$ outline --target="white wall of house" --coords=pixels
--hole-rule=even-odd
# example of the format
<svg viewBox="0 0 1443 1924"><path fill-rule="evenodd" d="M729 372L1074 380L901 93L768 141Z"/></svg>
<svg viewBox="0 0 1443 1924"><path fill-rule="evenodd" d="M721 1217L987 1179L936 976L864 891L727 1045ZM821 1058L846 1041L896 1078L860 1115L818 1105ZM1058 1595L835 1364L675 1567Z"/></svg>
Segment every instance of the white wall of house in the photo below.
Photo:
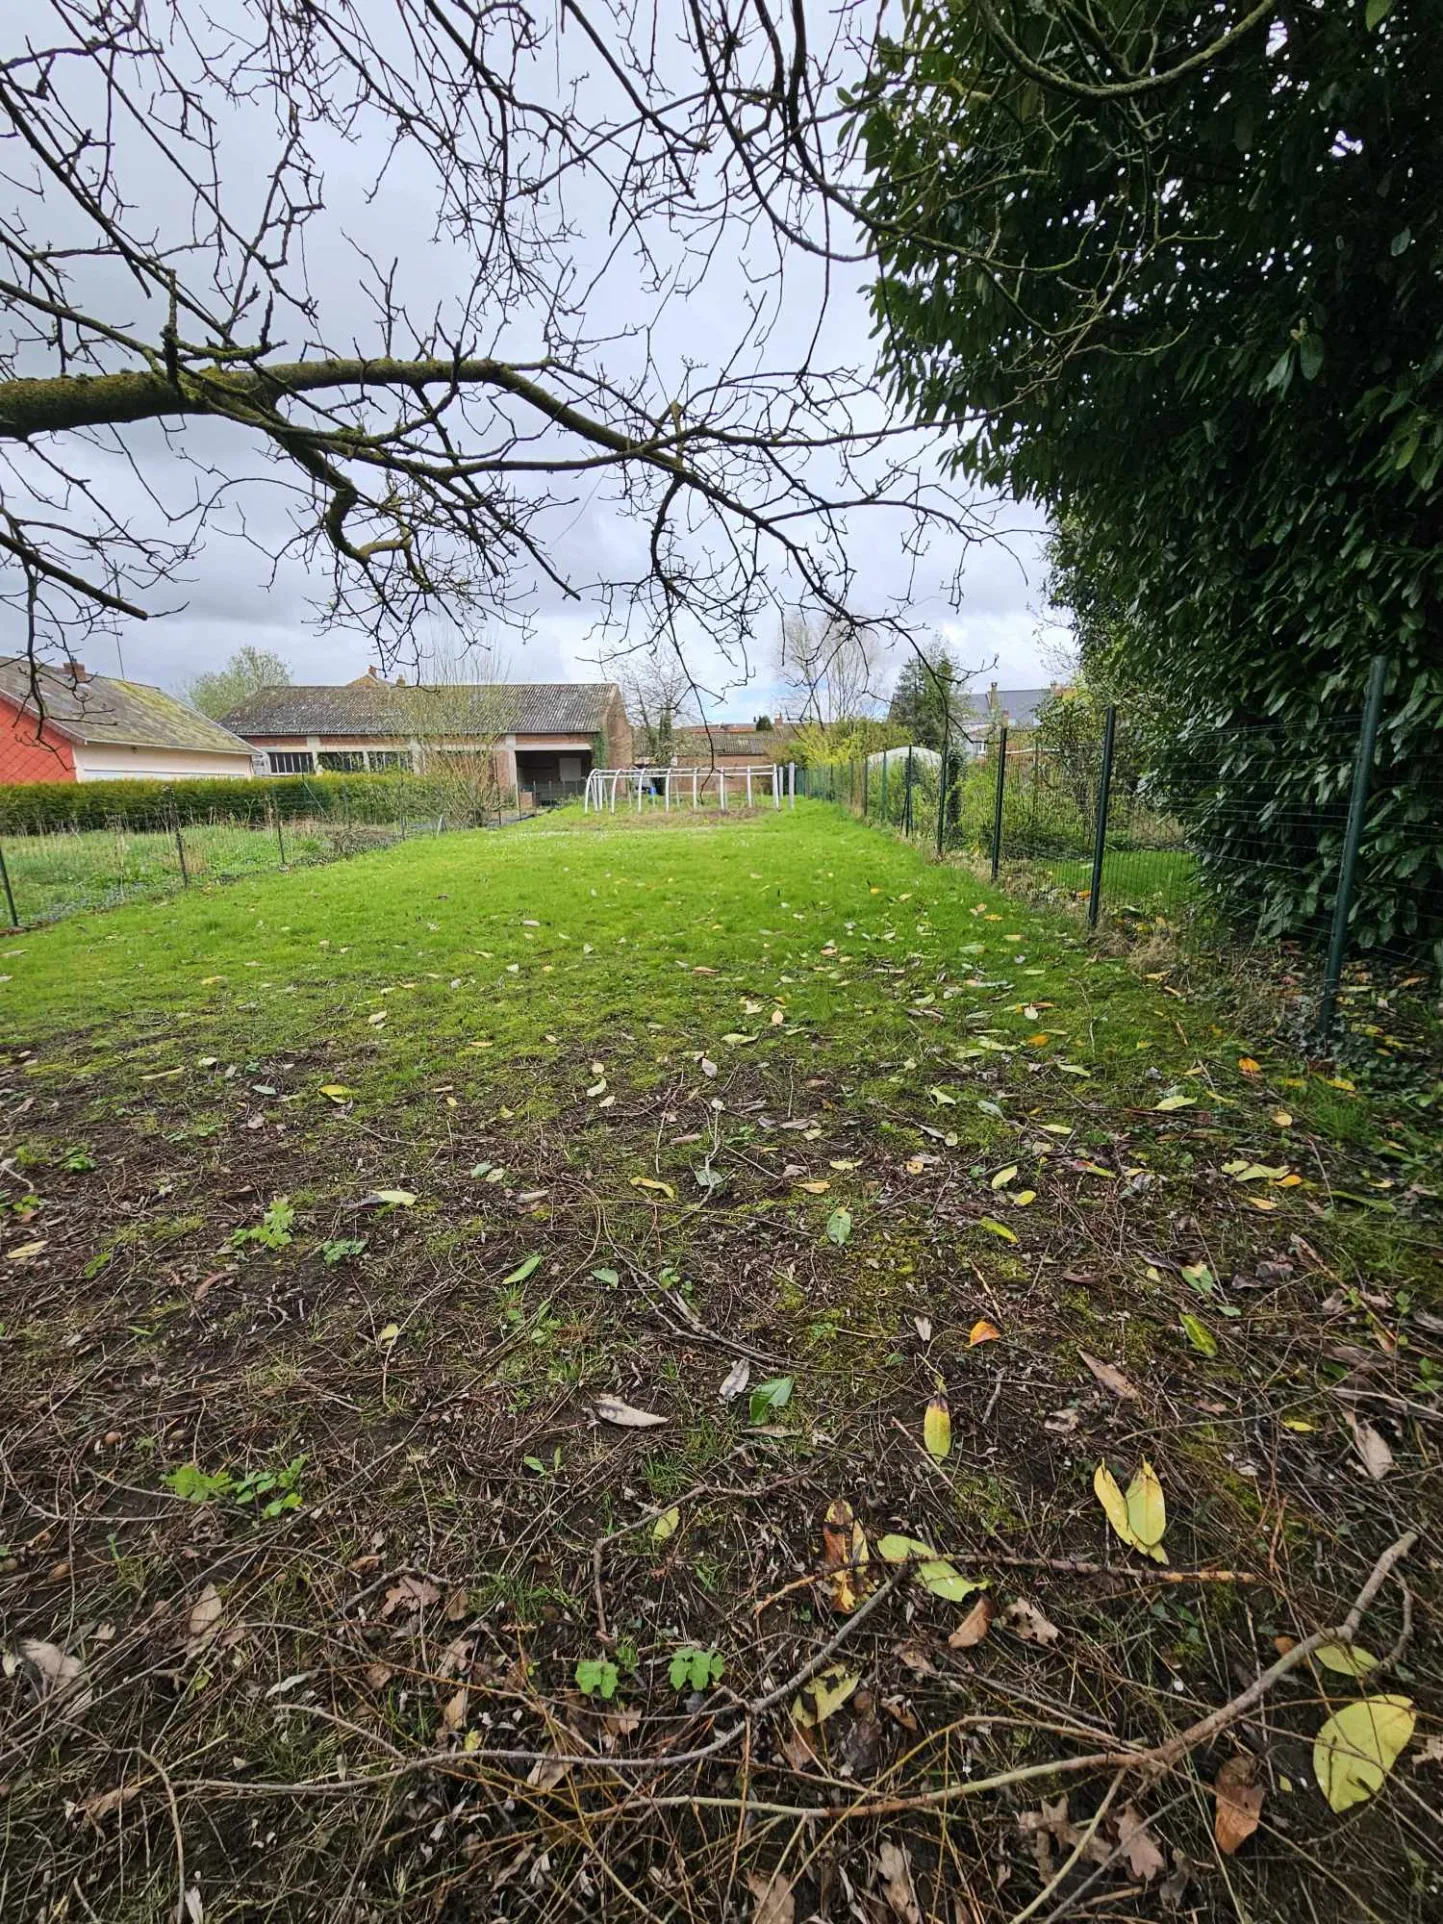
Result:
<svg viewBox="0 0 1443 1924"><path fill-rule="evenodd" d="M77 782L125 779L175 780L196 778L251 779L254 773L252 757L246 752L228 754L216 751L166 749L118 744L75 744L73 749Z"/></svg>
<svg viewBox="0 0 1443 1924"><path fill-rule="evenodd" d="M367 757L365 766L372 767L372 757L402 752L410 755L414 769L422 770L424 758L422 744L416 741L338 736L255 737L256 753L268 759L272 753L309 753L316 759L323 752L361 753ZM497 779L505 789L513 786L517 779L516 751L588 756L594 751L590 735L506 735L498 737L494 745ZM464 736L437 744L443 752L454 752L476 746Z"/></svg>

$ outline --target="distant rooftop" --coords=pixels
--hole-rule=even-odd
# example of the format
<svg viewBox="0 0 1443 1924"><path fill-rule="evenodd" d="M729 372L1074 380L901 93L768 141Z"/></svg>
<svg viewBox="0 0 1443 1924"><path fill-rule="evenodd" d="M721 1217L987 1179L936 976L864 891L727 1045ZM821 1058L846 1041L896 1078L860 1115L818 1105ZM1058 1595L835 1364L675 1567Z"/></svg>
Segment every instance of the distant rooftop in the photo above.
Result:
<svg viewBox="0 0 1443 1924"><path fill-rule="evenodd" d="M38 666L33 670L24 658L0 658L0 693L27 715L41 719L68 739L84 744L105 744L250 755L250 746L229 730L154 686L92 674L76 663L65 669Z"/></svg>
<svg viewBox="0 0 1443 1924"><path fill-rule="evenodd" d="M416 731L417 694L445 705L448 725L464 733L469 719L477 733L558 734L572 735L603 732L605 708L616 691L614 683L476 684L440 688L405 686L369 674L347 684L266 686L225 715L225 726L245 736L328 736L407 738Z"/></svg>

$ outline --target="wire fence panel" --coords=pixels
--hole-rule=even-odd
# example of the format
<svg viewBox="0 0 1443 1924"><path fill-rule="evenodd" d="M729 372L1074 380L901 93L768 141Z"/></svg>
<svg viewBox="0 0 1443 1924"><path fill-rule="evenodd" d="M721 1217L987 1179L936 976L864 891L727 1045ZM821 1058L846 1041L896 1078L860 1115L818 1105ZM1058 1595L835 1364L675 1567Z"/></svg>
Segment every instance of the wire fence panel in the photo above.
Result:
<svg viewBox="0 0 1443 1924"><path fill-rule="evenodd" d="M201 815L147 800L135 817L116 813L98 828L10 818L0 841L0 920L18 926L40 924L77 912L112 907L133 899L154 898L265 873L333 862L397 843L463 828L499 826L519 820L517 809L489 796L482 804L397 780L381 798L370 792L353 809L343 791L315 789L309 813L302 793L283 813L272 807L257 817L247 797L238 794L235 812L214 808Z"/></svg>
<svg viewBox="0 0 1443 1924"><path fill-rule="evenodd" d="M798 771L799 792L841 805L942 855L965 857L1014 891L1145 932L1185 925L1221 945L1277 949L1317 975L1320 1025L1327 1030L1336 999L1375 997L1387 972L1413 988L1437 985L1443 960L1443 757L1424 768L1392 769L1380 666L1375 713L1351 709L1309 726L1305 744L1281 721L1163 733L1152 717L1112 709L1060 740L999 729L991 739L942 753L914 746Z"/></svg>

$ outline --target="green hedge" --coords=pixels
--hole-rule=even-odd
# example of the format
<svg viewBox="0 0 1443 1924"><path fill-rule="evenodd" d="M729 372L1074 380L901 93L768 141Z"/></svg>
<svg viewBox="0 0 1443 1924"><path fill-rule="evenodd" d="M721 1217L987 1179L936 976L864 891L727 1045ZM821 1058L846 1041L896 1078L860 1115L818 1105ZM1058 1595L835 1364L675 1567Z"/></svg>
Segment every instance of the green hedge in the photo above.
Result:
<svg viewBox="0 0 1443 1924"><path fill-rule="evenodd" d="M271 777L250 780L194 779L171 782L141 780L83 783L0 784L0 833L22 833L48 829L104 829L120 821L132 830L166 827L174 822L219 821L260 824L279 814L283 820L333 816L360 822L390 822L400 817L447 813L456 798L422 779L399 773Z"/></svg>

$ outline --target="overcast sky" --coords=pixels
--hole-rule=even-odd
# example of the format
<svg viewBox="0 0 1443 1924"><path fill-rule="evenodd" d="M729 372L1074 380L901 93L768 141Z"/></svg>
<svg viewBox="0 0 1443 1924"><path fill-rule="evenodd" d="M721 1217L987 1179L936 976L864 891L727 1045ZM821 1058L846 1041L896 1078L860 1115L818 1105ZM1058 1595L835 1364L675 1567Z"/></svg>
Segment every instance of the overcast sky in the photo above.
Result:
<svg viewBox="0 0 1443 1924"><path fill-rule="evenodd" d="M294 558L273 559L288 533L289 505L277 488L255 479L234 488L194 559L163 589L146 596L152 619L122 622L118 641L95 640L88 667L141 680L174 687L250 644L276 651L298 681L337 682L362 674L378 654L367 634L322 626L315 605L326 591ZM921 559L904 556L900 529L864 512L852 519L848 553L858 573L851 606L863 610L906 609L914 623L940 631L966 668L1005 687L1035 686L1051 678L1042 650L1061 638L1042 610L1041 529L1036 511L1004 503L995 508L996 539L974 545L966 555L961 608L951 607L945 588L959 560L957 544L939 537ZM351 239L362 232L371 259L398 261L410 306L434 309L460 297L471 267L464 249L437 241L417 212L432 196L421 161L403 156L376 190L383 138L317 139L325 174L326 208L305 236L308 283L335 345L376 351L366 339L363 271ZM755 259L740 239L731 253L720 249L702 291L641 313L635 272L603 275L585 318L598 338L640 323L664 393L682 393L683 370L715 363L732 350L744 294L755 285ZM814 262L790 265L768 344L774 366L820 322L827 363L866 368L873 358L862 265L835 268L825 291ZM593 678L597 675L596 599L577 604L538 579L529 640L499 636L495 650L514 680ZM197 482L157 429L127 431L125 456L97 451L85 457L119 513L152 514L146 495L181 502ZM599 489L576 498L552 547L565 573L578 583L605 578L638 549L639 531ZM698 675L716 692L715 717L742 717L786 706L773 678L773 633L754 635L746 670L719 661L702 636L692 637ZM183 428L184 447L211 471L232 478L265 474L242 430L207 421ZM222 179L243 203L267 128L232 113L222 124ZM138 148L128 154L131 197L164 229L173 185ZM589 273L609 245L604 203L581 198L575 264ZM18 618L0 611L0 653L23 646ZM134 325L136 299L127 282L123 323ZM73 232L64 209L54 209L58 232ZM524 315L512 332L524 343Z"/></svg>

